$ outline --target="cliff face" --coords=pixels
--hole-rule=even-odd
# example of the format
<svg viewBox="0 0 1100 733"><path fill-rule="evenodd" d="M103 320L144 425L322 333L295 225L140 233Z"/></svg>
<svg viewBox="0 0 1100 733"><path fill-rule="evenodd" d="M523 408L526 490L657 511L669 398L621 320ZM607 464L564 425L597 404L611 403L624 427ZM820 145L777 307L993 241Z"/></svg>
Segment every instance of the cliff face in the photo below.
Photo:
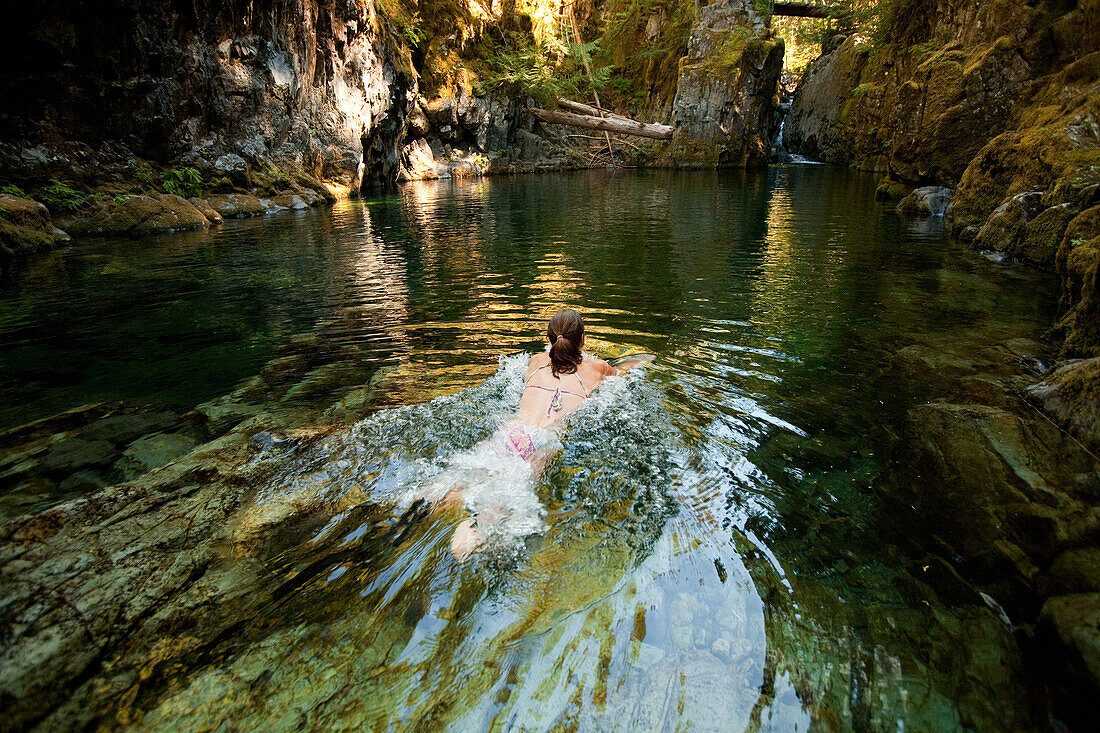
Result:
<svg viewBox="0 0 1100 733"><path fill-rule="evenodd" d="M672 122L676 130L667 152L668 163L680 167L745 167L766 165L772 122L778 101L778 82L782 67L784 46L782 40L774 38L764 18L755 12L753 3L748 0L731 0L702 7L688 44L688 55L681 60L679 81L673 105Z"/></svg>
<svg viewBox="0 0 1100 733"><path fill-rule="evenodd" d="M13 182L55 177L71 181L125 179L135 174L136 159L196 167L214 187L223 178L239 185L262 185L282 176L289 185L303 179L326 179L351 190L360 183L360 162L371 178L384 179L397 168L399 139L416 92L416 78L409 57L370 0L274 0L263 2L152 3L145 0L113 0L107 3L28 3L16 8L13 23L25 33L24 63L0 71L0 139L6 140L0 164Z"/></svg>
<svg viewBox="0 0 1100 733"><path fill-rule="evenodd" d="M919 22L904 29L910 35L885 45L861 41L856 34L835 42L812 64L796 92L786 130L786 140L791 150L829 162L851 164L867 169L886 171L905 181L956 184L966 166L982 146L1010 124L1012 114L1036 78L1060 66L1072 50L1051 51L1049 14L1022 2L981 3L956 0L910 1L904 4L923 7Z"/></svg>

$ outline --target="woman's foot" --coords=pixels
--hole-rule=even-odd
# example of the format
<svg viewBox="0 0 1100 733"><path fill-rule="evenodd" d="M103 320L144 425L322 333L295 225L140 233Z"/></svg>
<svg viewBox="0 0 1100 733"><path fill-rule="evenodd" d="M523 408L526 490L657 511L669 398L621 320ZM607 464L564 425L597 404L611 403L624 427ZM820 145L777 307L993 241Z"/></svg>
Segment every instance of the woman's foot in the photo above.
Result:
<svg viewBox="0 0 1100 733"><path fill-rule="evenodd" d="M460 523L456 528L451 544L451 551L457 561L461 563L485 544L487 536L475 527L475 518L470 518Z"/></svg>

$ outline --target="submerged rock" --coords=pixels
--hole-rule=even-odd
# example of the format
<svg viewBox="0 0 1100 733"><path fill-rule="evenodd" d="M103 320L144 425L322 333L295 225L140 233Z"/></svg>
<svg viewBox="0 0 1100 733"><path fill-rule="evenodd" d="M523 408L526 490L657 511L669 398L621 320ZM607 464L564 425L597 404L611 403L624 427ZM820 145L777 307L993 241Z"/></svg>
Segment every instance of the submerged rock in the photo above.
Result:
<svg viewBox="0 0 1100 733"><path fill-rule="evenodd" d="M938 217L943 217L954 195L954 190L949 188L937 186L926 186L912 191L900 201L896 208L897 213L902 213Z"/></svg>
<svg viewBox="0 0 1100 733"><path fill-rule="evenodd" d="M49 249L71 240L70 236L53 225L48 209L42 204L32 200L0 193L0 258L9 257Z"/></svg>
<svg viewBox="0 0 1100 733"><path fill-rule="evenodd" d="M196 441L180 433L170 433L152 435L141 438L130 445L114 467L124 479L130 480L161 467L190 452L196 445Z"/></svg>

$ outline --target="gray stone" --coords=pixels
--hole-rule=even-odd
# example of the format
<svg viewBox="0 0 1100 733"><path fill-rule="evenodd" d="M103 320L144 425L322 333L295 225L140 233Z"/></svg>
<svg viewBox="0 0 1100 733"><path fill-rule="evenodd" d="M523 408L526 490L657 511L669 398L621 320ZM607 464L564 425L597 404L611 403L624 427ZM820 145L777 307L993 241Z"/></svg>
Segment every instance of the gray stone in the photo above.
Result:
<svg viewBox="0 0 1100 733"><path fill-rule="evenodd" d="M912 214L935 217L943 217L954 196L954 190L949 188L937 186L927 186L913 190L900 201L896 208L898 213Z"/></svg>
<svg viewBox="0 0 1100 733"><path fill-rule="evenodd" d="M233 153L228 153L219 157L214 163L214 169L217 173L230 179L235 185L243 187L248 185L248 174L249 166L247 161L240 156Z"/></svg>

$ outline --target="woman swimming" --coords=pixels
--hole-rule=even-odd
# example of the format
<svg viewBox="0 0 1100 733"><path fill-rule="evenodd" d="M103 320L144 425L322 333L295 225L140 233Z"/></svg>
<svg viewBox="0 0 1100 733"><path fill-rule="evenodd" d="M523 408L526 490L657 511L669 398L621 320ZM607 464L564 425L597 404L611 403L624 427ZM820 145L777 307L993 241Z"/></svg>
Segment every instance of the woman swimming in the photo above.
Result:
<svg viewBox="0 0 1100 733"><path fill-rule="evenodd" d="M580 314L573 310L563 310L552 317L547 328L549 351L532 356L526 370L524 387L517 415L489 439L501 443L512 457L526 463L529 471L536 476L543 469L555 443L552 428L562 418L579 408L605 378L623 373L634 366L653 360L652 356L643 356L613 367L604 361L583 354L584 326ZM459 524L452 539L451 551L461 563L486 542L487 536L478 523L489 524L500 520L503 510L481 511ZM445 503L456 503L464 498L465 488L457 485L447 496Z"/></svg>

